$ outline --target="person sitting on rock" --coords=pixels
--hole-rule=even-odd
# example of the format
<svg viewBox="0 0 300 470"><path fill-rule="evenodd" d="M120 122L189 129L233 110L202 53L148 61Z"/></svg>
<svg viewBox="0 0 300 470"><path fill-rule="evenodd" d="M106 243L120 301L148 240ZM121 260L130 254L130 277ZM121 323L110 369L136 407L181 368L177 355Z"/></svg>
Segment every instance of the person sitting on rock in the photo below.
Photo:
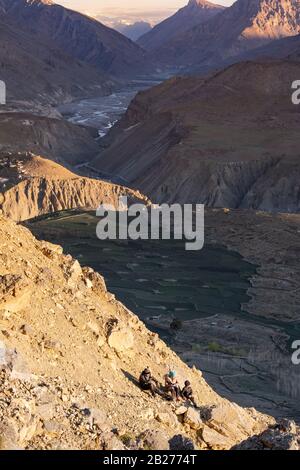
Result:
<svg viewBox="0 0 300 470"><path fill-rule="evenodd" d="M139 380L139 384L142 390L150 390L150 391L154 397L156 394L160 394L160 392L158 388L158 382L152 376L151 370L148 366L141 374Z"/></svg>
<svg viewBox="0 0 300 470"><path fill-rule="evenodd" d="M189 401L196 407L197 407L193 394L193 389L192 391L191 383L187 380L186 379L184 386L184 387L181 392L182 398Z"/></svg>
<svg viewBox="0 0 300 470"><path fill-rule="evenodd" d="M172 399L178 401L180 401L180 388L178 382L176 378L176 371L172 370L171 370L164 376L165 382L165 388L167 393L171 393Z"/></svg>

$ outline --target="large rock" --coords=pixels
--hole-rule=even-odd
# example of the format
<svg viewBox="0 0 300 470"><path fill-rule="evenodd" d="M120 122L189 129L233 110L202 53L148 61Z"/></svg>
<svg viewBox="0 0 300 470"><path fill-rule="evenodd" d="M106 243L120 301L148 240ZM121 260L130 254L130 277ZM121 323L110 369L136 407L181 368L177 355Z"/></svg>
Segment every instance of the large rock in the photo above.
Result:
<svg viewBox="0 0 300 470"><path fill-rule="evenodd" d="M32 293L32 289L28 281L23 276L17 275L2 275L0 278L0 308L16 313L24 309L29 303Z"/></svg>
<svg viewBox="0 0 300 470"><path fill-rule="evenodd" d="M25 381L33 381L35 378L35 376L29 373L28 373L26 364L22 358L15 349L8 348L4 342L0 340L0 367L6 370L9 374L11 379L19 379Z"/></svg>
<svg viewBox="0 0 300 470"><path fill-rule="evenodd" d="M298 438L296 435L288 433L273 432L267 432L262 435L260 440L264 446L268 449L273 450L289 450L291 451L300 449Z"/></svg>
<svg viewBox="0 0 300 470"><path fill-rule="evenodd" d="M233 445L234 441L227 437L226 437L213 429L210 428L206 426L205 425L201 433L201 437L209 449L218 450L226 450L230 449Z"/></svg>
<svg viewBox="0 0 300 470"><path fill-rule="evenodd" d="M191 429L197 430L201 428L202 424L202 422L199 411L198 411L195 409L190 407L190 409L189 407L184 415L184 423L190 426Z"/></svg>
<svg viewBox="0 0 300 470"><path fill-rule="evenodd" d="M178 420L176 416L176 415L169 413L158 413L156 416L156 420L165 425L172 428L176 428L178 425Z"/></svg>
<svg viewBox="0 0 300 470"><path fill-rule="evenodd" d="M257 429L256 422L247 411L239 407L233 403L227 402L223 404L212 408L209 419L206 423L209 427L213 429L223 436L228 438L235 442L239 439L242 440L244 438L254 434Z"/></svg>
<svg viewBox="0 0 300 470"><path fill-rule="evenodd" d="M110 347L114 349L118 352L123 352L132 348L134 344L134 338L133 334L131 330L127 328L122 328L122 329L115 331L113 331L110 335L108 339L108 343Z"/></svg>
<svg viewBox="0 0 300 470"><path fill-rule="evenodd" d="M40 249L47 258L52 259L56 256L54 255L62 255L63 253L63 249L61 246L45 241L41 241Z"/></svg>
<svg viewBox="0 0 300 470"><path fill-rule="evenodd" d="M261 434L253 436L245 440L238 445L234 446L231 450L287 450L289 451L300 450L300 433L294 421L282 420L277 424L269 428Z"/></svg>
<svg viewBox="0 0 300 470"><path fill-rule="evenodd" d="M122 442L118 439L116 435L111 432L106 432L101 435L101 449L107 451L118 451L125 450L125 447Z"/></svg>
<svg viewBox="0 0 300 470"><path fill-rule="evenodd" d="M82 269L78 261L77 260L73 262L72 263L68 268L67 273L68 281L68 286L72 288L74 288L77 286L78 282L82 276Z"/></svg>
<svg viewBox="0 0 300 470"><path fill-rule="evenodd" d="M0 450L14 450L19 447L18 446L18 430L16 424L14 420L10 420L6 419L0 423Z"/></svg>
<svg viewBox="0 0 300 470"><path fill-rule="evenodd" d="M87 267L83 267L82 271L84 278L85 283L87 287L92 289L100 294L102 293L106 293L107 289L106 284L104 279L100 274L96 272L91 268Z"/></svg>
<svg viewBox="0 0 300 470"><path fill-rule="evenodd" d="M146 450L169 450L169 444L168 439L165 433L159 430L147 430L141 434L138 439L138 442L141 449Z"/></svg>

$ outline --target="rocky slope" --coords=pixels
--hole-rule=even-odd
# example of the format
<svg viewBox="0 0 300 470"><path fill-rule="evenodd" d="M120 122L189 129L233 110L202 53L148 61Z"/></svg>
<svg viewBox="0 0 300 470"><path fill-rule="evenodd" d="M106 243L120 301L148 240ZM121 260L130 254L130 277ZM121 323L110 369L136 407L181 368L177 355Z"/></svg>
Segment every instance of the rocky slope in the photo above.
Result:
<svg viewBox="0 0 300 470"><path fill-rule="evenodd" d="M291 84L300 74L299 62L273 61L267 62L248 62L237 64L206 78L184 78L172 79L157 87L137 95L125 116L103 141L103 151L93 164L104 172L121 176L132 186L138 188L156 202L200 202L212 207L251 208L265 210L295 212L299 211L300 203L298 188L299 168L298 142L299 108L291 103Z"/></svg>
<svg viewBox="0 0 300 470"><path fill-rule="evenodd" d="M138 41L139 44L148 51L153 51L159 48L176 36L185 32L197 25L203 23L222 11L225 7L203 0L189 0L188 4L173 15L157 25L149 32L143 35Z"/></svg>
<svg viewBox="0 0 300 470"><path fill-rule="evenodd" d="M296 35L300 32L300 0L237 0L233 5L202 25L197 26L182 34L175 37L154 53L155 57L161 61L170 65L178 65L193 69L198 68L204 68L220 66L224 60L260 46L279 38Z"/></svg>
<svg viewBox="0 0 300 470"><path fill-rule="evenodd" d="M7 17L3 17L0 12L0 39L1 43L0 56L0 76L7 86L7 104L10 108L31 109L38 106L48 107L77 98L96 95L100 96L109 92L114 85L113 80L86 64L65 54L51 43L38 39L30 30L24 31Z"/></svg>
<svg viewBox="0 0 300 470"><path fill-rule="evenodd" d="M197 369L186 366L155 334L149 332L142 323L107 291L102 277L89 268L83 268L69 256L63 255L60 247L36 240L29 231L1 217L0 224L0 274L1 278L0 301L1 312L0 327L0 394L1 398L0 417L1 448L54 449L114 449L129 448L152 449L182 449L195 447L199 449L228 449L265 432L275 421L250 409L243 409L223 399L213 392ZM180 382L187 378L192 382L199 406L198 410L185 405L176 406L159 398L153 398L138 388L136 379L144 365L150 365L159 381L170 364L177 369ZM291 433L294 441L285 447L295 447L298 431L293 423L282 423L282 438ZM268 432L280 432L271 428Z"/></svg>
<svg viewBox="0 0 300 470"><path fill-rule="evenodd" d="M71 209L77 209L84 208L88 210L95 210L102 204L106 203L118 206L119 197L126 196L130 199L148 204L148 199L136 191L102 181L81 177L53 162L30 153L21 153L14 155L1 154L0 159L0 207L3 214L18 222L54 212Z"/></svg>
<svg viewBox="0 0 300 470"><path fill-rule="evenodd" d="M116 31L109 28L89 17L63 7L47 0L34 0L29 2L25 0L0 0L0 19L11 21L16 27L37 37L42 41L59 50L63 53L96 68L103 73L107 73L121 77L135 76L140 73L147 73L151 68L149 61L145 59L144 51L136 44Z"/></svg>

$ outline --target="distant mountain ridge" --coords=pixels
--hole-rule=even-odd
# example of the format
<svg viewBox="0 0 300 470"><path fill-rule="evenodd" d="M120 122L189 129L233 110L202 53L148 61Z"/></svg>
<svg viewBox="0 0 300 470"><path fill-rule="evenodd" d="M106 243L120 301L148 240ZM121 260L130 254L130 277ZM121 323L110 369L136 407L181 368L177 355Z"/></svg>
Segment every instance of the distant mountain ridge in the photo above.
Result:
<svg viewBox="0 0 300 470"><path fill-rule="evenodd" d="M152 51L158 48L171 39L179 34L183 33L193 27L206 21L225 9L225 7L210 2L205 0L189 0L188 4L179 10L173 15L155 26L152 30L141 37L137 42L148 51Z"/></svg>
<svg viewBox="0 0 300 470"><path fill-rule="evenodd" d="M49 43L53 47L74 58L96 68L103 73L121 77L128 77L149 72L152 68L145 56L145 52L135 43L116 31L87 16L59 5L47 0L0 0L0 20L5 21L7 17L14 22L16 26L25 31L38 36L42 40Z"/></svg>
<svg viewBox="0 0 300 470"><path fill-rule="evenodd" d="M300 33L300 0L238 0L233 5L206 22L195 27L184 33L178 35L154 52L153 56L162 62L183 67L190 68L201 65L206 66L217 66L229 58L266 44L274 40Z"/></svg>
<svg viewBox="0 0 300 470"><path fill-rule="evenodd" d="M138 21L132 24L123 24L121 23L113 27L115 29L130 39L134 41L136 41L143 35L147 33L152 30L151 24L145 21Z"/></svg>

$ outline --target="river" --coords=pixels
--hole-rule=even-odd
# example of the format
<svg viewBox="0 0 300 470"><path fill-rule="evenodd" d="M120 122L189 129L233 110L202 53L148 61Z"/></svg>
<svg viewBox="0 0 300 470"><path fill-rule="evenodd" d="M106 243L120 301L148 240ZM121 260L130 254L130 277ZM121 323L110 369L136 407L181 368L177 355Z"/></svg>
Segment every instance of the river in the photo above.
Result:
<svg viewBox="0 0 300 470"><path fill-rule="evenodd" d="M73 123L92 127L97 129L99 134L99 138L104 137L111 128L127 110L129 104L138 92L144 90L160 83L161 81L147 80L137 80L131 82L114 93L108 96L104 96L96 98L82 100L63 105L58 108L58 111L68 120Z"/></svg>

